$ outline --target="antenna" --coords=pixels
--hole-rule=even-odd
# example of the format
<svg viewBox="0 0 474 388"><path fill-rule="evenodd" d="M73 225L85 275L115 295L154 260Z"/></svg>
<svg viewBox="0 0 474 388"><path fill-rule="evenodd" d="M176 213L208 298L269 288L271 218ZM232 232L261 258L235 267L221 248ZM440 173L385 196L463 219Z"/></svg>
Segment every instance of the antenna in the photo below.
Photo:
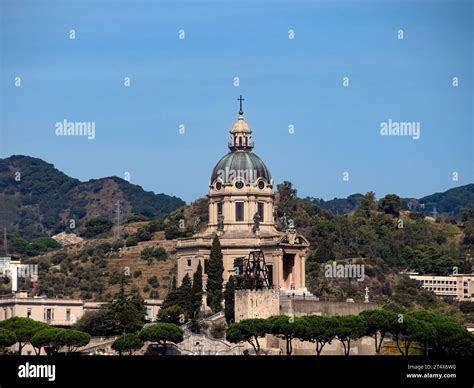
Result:
<svg viewBox="0 0 474 388"><path fill-rule="evenodd" d="M115 235L116 239L120 239L121 237L121 210L120 201L118 200L117 199L115 212L116 214L116 219L115 217L116 224Z"/></svg>
<svg viewBox="0 0 474 388"><path fill-rule="evenodd" d="M7 236L6 227L4 227L4 242L5 256L8 256L8 247Z"/></svg>

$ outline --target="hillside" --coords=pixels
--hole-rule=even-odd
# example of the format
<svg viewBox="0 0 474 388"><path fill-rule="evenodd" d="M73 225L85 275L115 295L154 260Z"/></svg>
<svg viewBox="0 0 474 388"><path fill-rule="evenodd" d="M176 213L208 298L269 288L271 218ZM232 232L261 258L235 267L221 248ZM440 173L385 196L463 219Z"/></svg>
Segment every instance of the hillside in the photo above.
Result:
<svg viewBox="0 0 474 388"><path fill-rule="evenodd" d="M423 197L419 199L420 204L424 204L424 212L432 212L436 208L437 212L455 215L459 215L464 207L470 206L474 206L474 184L468 184L468 185L457 187L441 193L437 193Z"/></svg>
<svg viewBox="0 0 474 388"><path fill-rule="evenodd" d="M459 220L462 216L462 209L470 206L474 206L474 183L453 188L441 193L437 193L425 196L421 198L402 198L401 209L420 212L426 215L432 215L435 210L438 215L443 215L450 218ZM335 215L346 214L353 212L358 206L363 195L359 193L351 195L346 198L335 198L331 200L325 201L321 199L309 197L303 199L324 209L328 210Z"/></svg>
<svg viewBox="0 0 474 388"><path fill-rule="evenodd" d="M88 300L110 300L123 280L128 291L138 292L145 298L163 298L167 293L176 270L176 239L204 229L208 219L207 199L202 198L187 206L178 198L146 192L139 187L115 177L81 182L67 176L39 159L15 156L0 161L0 208L3 220L16 228L16 233L9 234L9 251L21 254L24 263L39 264L40 280L36 284L22 283L21 287L35 294L45 294L51 297L78 297ZM408 306L414 303L437 304L433 294L423 292L400 275L400 271L411 270L427 274L449 274L455 266L462 272L471 272L474 237L474 212L465 210L474 204L472 198L474 185L463 186L409 202L394 195L377 200L372 192L326 202L312 198L301 199L289 181L276 186L275 204L277 229L284 230L283 219L291 218L299 232L307 237L311 245L307 258L307 288L316 295L330 300L363 299L365 286L369 286L372 299L383 303L393 301ZM324 276L324 264L335 261L365 264L367 280L363 284L345 279L329 279ZM68 246L62 246L52 239L33 237L49 235L64 230L66 222L74 216L79 222L75 233L83 238ZM120 238L115 237L111 222L116 200L121 202L124 220ZM429 207L436 204L439 213L463 218L458 220L444 216L433 220ZM9 286L4 279L0 284L0 293L8 292ZM16 171L21 171L21 180L15 181ZM129 276L122 276L127 267Z"/></svg>
<svg viewBox="0 0 474 388"><path fill-rule="evenodd" d="M34 257L22 257L22 263L29 264L38 264L39 282L32 282L28 279L19 279L19 287L33 295L46 295L50 297L67 298L81 298L85 300L104 301L110 299L118 290L123 279L128 292L139 292L144 298L163 298L167 293L171 283L176 264L175 240L165 240L164 231L156 231L147 236L147 240L134 243L134 245L126 246L125 241L129 236L134 236L141 230L145 230L150 223L144 222L127 224L123 229L125 240L117 240L110 236L88 239L76 244L62 247ZM144 258L143 251L160 248L165 252L158 257ZM9 293L10 285L7 279L0 278L0 294Z"/></svg>
<svg viewBox="0 0 474 388"><path fill-rule="evenodd" d="M26 156L12 156L5 159L0 159L0 227L5 227L10 231L17 231L23 238L32 238L56 234L69 228L70 219L75 221L75 232L81 234L87 221L102 214L113 221L115 205L119 200L124 220L131 215L141 215L147 218L164 216L185 204L180 198L145 191L140 187L117 177L110 177L82 182L68 176L61 172L52 165L40 159Z"/></svg>

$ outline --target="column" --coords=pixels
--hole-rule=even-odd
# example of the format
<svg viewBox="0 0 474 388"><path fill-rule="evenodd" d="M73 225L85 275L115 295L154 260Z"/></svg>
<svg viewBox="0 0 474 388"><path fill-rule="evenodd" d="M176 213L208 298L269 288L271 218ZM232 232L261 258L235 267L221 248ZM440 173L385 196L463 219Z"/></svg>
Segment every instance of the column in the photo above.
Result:
<svg viewBox="0 0 474 388"><path fill-rule="evenodd" d="M299 256L300 255L296 254L294 256L294 264L292 272L293 276L293 280L294 288L297 289L300 287L300 263Z"/></svg>
<svg viewBox="0 0 474 388"><path fill-rule="evenodd" d="M305 279L306 272L305 269L306 260L306 256L303 252L303 254L301 254L301 280L301 288L306 288Z"/></svg>

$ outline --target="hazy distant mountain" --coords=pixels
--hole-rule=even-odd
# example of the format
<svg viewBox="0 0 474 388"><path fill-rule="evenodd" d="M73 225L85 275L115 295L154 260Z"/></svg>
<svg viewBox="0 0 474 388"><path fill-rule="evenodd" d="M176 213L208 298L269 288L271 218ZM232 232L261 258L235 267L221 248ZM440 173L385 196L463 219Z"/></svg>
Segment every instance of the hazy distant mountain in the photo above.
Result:
<svg viewBox="0 0 474 388"><path fill-rule="evenodd" d="M336 215L344 214L352 212L358 205L360 200L363 196L361 193L351 195L346 198L334 198L333 200L325 201L323 199L311 198L304 198L322 208L329 210Z"/></svg>
<svg viewBox="0 0 474 388"><path fill-rule="evenodd" d="M140 186L131 184L124 180L117 177L110 177L82 182L66 175L52 165L40 159L26 156L15 155L5 159L0 159L0 226L19 230L24 237L31 237L57 233L66 229L71 219L75 220L79 231L87 220L99 215L105 215L113 220L116 201L120 201L123 218L126 219L128 215L136 214L148 217L162 216L184 205L184 201L176 197L144 191Z"/></svg>
<svg viewBox="0 0 474 388"><path fill-rule="evenodd" d="M463 207L474 206L474 184L469 184L464 186L460 186L441 193L437 193L423 197L419 199L420 204L424 205L424 212L429 213L433 212L436 207L436 212L454 215L458 215Z"/></svg>
<svg viewBox="0 0 474 388"><path fill-rule="evenodd" d="M418 199L414 198L402 198L402 209L420 212L430 215L434 213L441 214L445 214L454 218L460 218L462 209L469 206L474 206L474 184L470 184L453 188L441 193L432 194ZM322 208L329 210L334 214L346 214L355 210L360 200L363 195L359 193L351 195L346 198L334 198L333 200L325 201L323 199L311 198L304 199L311 202Z"/></svg>

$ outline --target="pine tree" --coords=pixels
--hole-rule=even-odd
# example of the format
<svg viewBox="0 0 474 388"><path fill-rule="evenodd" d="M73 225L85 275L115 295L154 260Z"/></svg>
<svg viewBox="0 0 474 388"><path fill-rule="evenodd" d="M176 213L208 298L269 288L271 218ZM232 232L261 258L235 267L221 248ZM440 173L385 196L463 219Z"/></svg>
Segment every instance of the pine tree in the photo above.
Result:
<svg viewBox="0 0 474 388"><path fill-rule="evenodd" d="M143 299L136 295L131 297L126 295L124 290L123 283L122 284L120 290L111 304L107 308L104 319L104 323L108 331L115 334L133 333L141 328L144 324L145 308Z"/></svg>
<svg viewBox="0 0 474 388"><path fill-rule="evenodd" d="M235 284L234 277L231 275L229 278L225 288L224 296L225 304L225 308L224 310L225 314L225 318L228 324L229 323L234 322L235 318L234 304L235 298Z"/></svg>
<svg viewBox="0 0 474 388"><path fill-rule="evenodd" d="M198 314L202 304L203 285L202 278L202 266L200 260L198 266L193 276L192 294L193 300L193 309L191 319L196 318L197 314Z"/></svg>
<svg viewBox="0 0 474 388"><path fill-rule="evenodd" d="M220 242L216 234L214 238L211 249L209 262L207 286L206 285L207 293L207 297L210 308L215 313L222 311L223 291L222 293L223 283L223 274L224 270L223 259Z"/></svg>
<svg viewBox="0 0 474 388"><path fill-rule="evenodd" d="M178 306L186 312L186 316L190 317L192 313L193 300L192 297L192 285L191 280L188 273L186 274L183 279L180 287L176 288L176 283L175 278L173 278L172 287L162 304L161 308L166 309L174 306Z"/></svg>

